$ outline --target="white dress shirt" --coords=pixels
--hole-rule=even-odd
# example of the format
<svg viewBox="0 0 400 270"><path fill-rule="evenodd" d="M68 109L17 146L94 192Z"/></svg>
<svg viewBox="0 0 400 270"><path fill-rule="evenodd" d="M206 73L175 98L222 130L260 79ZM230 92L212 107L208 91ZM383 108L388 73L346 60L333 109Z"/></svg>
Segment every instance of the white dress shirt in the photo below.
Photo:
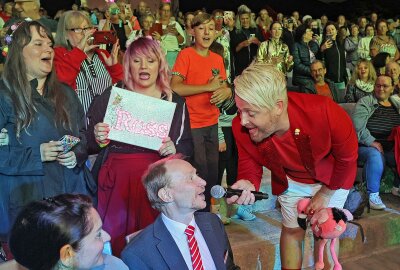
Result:
<svg viewBox="0 0 400 270"><path fill-rule="evenodd" d="M161 213L163 222L172 236L180 251L184 259L189 270L193 270L191 257L188 243L187 236L185 232L187 225L175 221L162 214ZM202 260L203 266L205 270L216 270L216 267L214 263L213 259L203 236L195 221L194 216L189 225L192 225L195 229L195 233L194 235L197 241Z"/></svg>

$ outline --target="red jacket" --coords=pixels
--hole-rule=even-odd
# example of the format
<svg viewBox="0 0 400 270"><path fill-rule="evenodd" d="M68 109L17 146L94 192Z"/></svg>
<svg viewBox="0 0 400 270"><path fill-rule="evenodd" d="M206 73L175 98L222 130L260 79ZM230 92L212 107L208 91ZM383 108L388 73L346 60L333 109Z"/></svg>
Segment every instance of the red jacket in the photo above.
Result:
<svg viewBox="0 0 400 270"><path fill-rule="evenodd" d="M288 110L290 125L290 130L292 134L303 165L308 172L315 180L323 183L333 190L341 188L350 189L353 185L356 176L358 144L354 128L351 120L345 111L330 99L317 95L288 93ZM262 167L264 166L271 170L272 180L272 193L278 195L284 192L288 186L286 174L280 162L280 158L270 137L257 144L252 142L247 129L240 124L240 115L233 120L232 127L239 153L238 179L245 179L251 181L259 190L262 174Z"/></svg>
<svg viewBox="0 0 400 270"><path fill-rule="evenodd" d="M76 90L76 79L79 73L81 66L82 62L88 57L83 51L78 48L74 48L70 51L63 47L57 47L54 49L55 53L54 64L57 75L60 81L68 85L73 89ZM123 79L123 72L122 65L118 63L111 66L107 66L104 59L100 53L103 52L107 57L110 55L106 50L96 49L95 48L95 52L103 63L110 75L112 79L113 84Z"/></svg>

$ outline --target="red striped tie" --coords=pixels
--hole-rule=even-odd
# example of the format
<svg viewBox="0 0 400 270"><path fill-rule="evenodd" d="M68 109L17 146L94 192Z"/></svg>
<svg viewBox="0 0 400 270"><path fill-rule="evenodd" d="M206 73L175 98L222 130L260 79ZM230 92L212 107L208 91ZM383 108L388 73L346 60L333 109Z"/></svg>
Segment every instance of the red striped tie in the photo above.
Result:
<svg viewBox="0 0 400 270"><path fill-rule="evenodd" d="M192 262L193 270L204 270L202 263L201 255L199 249L196 239L194 235L195 228L193 226L189 225L188 226L185 231L185 233L187 236L190 252Z"/></svg>

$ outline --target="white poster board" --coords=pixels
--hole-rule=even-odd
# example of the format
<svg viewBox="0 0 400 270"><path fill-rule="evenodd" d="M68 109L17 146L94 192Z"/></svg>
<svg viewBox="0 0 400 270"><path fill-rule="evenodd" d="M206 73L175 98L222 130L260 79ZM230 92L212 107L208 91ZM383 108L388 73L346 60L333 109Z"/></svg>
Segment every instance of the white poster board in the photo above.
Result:
<svg viewBox="0 0 400 270"><path fill-rule="evenodd" d="M171 102L151 97L116 87L112 87L111 93L104 120L110 126L109 139L158 151L162 144L163 139L168 136L176 107L176 103Z"/></svg>

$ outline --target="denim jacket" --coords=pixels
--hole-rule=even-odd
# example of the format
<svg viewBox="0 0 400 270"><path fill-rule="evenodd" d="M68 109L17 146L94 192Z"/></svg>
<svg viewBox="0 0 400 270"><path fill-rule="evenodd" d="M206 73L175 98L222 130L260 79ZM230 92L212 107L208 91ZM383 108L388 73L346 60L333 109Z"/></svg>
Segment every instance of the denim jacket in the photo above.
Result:
<svg viewBox="0 0 400 270"><path fill-rule="evenodd" d="M376 139L371 135L369 131L366 127L369 119L378 107L379 106L377 98L373 95L369 95L362 98L357 102L355 109L352 115L352 119L357 135L359 143L369 147ZM392 95L389 99L390 101L397 110L400 115L400 95Z"/></svg>

